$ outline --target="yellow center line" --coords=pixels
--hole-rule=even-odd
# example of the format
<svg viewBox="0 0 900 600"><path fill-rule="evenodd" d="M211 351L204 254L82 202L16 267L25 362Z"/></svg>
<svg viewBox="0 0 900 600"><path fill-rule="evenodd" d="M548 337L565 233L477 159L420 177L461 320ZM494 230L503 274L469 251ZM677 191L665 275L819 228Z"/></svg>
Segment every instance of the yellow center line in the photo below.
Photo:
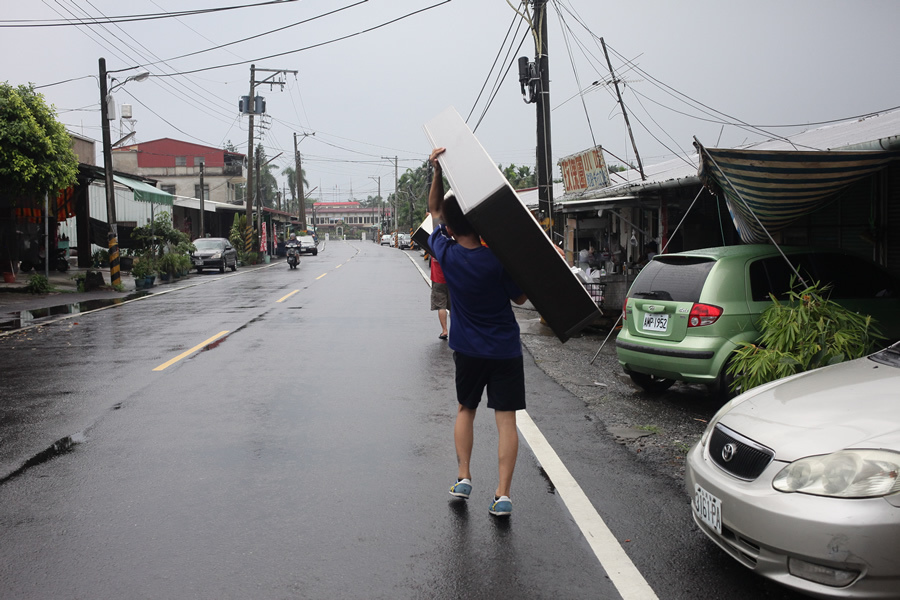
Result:
<svg viewBox="0 0 900 600"><path fill-rule="evenodd" d="M316 278L316 280L318 280L327 275L329 273L325 272L327 273L324 273Z"/></svg>
<svg viewBox="0 0 900 600"><path fill-rule="evenodd" d="M229 333L229 331L223 331L219 333L201 343L153 369L153 371L161 371L184 358L208 345L218 339Z"/></svg>
<svg viewBox="0 0 900 600"><path fill-rule="evenodd" d="M299 290L294 290L277 301L277 303L281 303L295 294L299 292Z"/></svg>
<svg viewBox="0 0 900 600"><path fill-rule="evenodd" d="M340 264L335 267L337 269L341 267L342 266L344 265L342 264Z"/></svg>

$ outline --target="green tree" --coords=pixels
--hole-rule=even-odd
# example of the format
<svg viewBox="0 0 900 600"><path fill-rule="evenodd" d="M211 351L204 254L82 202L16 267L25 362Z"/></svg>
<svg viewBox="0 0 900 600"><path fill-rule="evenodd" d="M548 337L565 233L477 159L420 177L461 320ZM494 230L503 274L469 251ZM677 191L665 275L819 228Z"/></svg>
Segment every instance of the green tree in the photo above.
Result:
<svg viewBox="0 0 900 600"><path fill-rule="evenodd" d="M57 120L53 107L46 104L42 95L35 92L32 84L15 87L5 82L0 85L0 196L13 200L20 197L38 197L47 192L53 193L72 186L76 180L78 161L72 147L72 142L63 125Z"/></svg>
<svg viewBox="0 0 900 600"><path fill-rule="evenodd" d="M296 172L295 168L291 166L288 166L281 169L281 174L286 178L290 194L290 201L287 205L289 212L296 214L299 210L299 205L297 201L298 194L296 184ZM308 192L309 188L309 183L306 177L305 169L301 169L301 176L304 190Z"/></svg>
<svg viewBox="0 0 900 600"><path fill-rule="evenodd" d="M500 163L498 167L503 175L514 189L519 189L532 188L537 186L536 174L531 172L531 168L527 166L518 166L511 164L504 168Z"/></svg>
<svg viewBox="0 0 900 600"><path fill-rule="evenodd" d="M263 145L259 144L254 154L254 162L258 161L259 169L259 175L258 180L254 175L254 185L258 191L257 200L260 200L263 207L275 208L279 186L277 181L272 171L274 167L269 162Z"/></svg>
<svg viewBox="0 0 900 600"><path fill-rule="evenodd" d="M401 230L405 231L410 228L414 230L424 219L427 208L428 182L428 160L415 169L407 169L400 178L398 182L398 191L389 195L389 202L395 207L397 214L396 222Z"/></svg>

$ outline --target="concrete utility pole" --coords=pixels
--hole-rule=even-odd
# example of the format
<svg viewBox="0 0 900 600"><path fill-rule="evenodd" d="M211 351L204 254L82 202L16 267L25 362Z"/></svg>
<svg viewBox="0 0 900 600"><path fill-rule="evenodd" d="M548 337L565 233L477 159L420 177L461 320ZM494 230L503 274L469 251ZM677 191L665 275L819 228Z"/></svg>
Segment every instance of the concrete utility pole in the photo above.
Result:
<svg viewBox="0 0 900 600"><path fill-rule="evenodd" d="M618 99L629 135L634 150L639 172L641 176L642 180L646 180L642 164L631 128L627 112L621 96L618 84L619 81L614 72L609 58L604 38L600 38L603 50Z"/></svg>
<svg viewBox="0 0 900 600"><path fill-rule="evenodd" d="M377 199L382 209L381 220L378 225L375 229L379 232L379 234L376 234L376 239L378 236L382 230L382 226L384 218L383 206L383 202L381 199L381 187L380 176L370 176L369 178L377 181L378 188ZM380 239L374 240L380 244Z"/></svg>
<svg viewBox="0 0 900 600"><path fill-rule="evenodd" d="M101 101L101 120L103 153L106 193L107 217L110 230L108 234L108 248L110 267L110 282L113 286L121 284L118 244L117 239L117 224L111 148L111 139L108 108L109 96L107 85L107 75L105 58L99 58L99 78ZM49 262L49 255L47 255L47 262Z"/></svg>
<svg viewBox="0 0 900 600"><path fill-rule="evenodd" d="M534 0L534 26L536 31L535 62L539 85L535 99L537 116L537 141L536 158L539 210L547 220L546 230L552 242L553 220L553 168L551 142L549 72L547 19L546 0Z"/></svg>
<svg viewBox="0 0 900 600"><path fill-rule="evenodd" d="M301 156L298 150L297 132L293 133L294 144L296 188L298 190L299 206L298 216L301 223L302 230L305 231L308 229L306 220L305 201L303 186L302 165ZM314 136L316 134L314 133L306 133L302 134L303 138L310 135Z"/></svg>
<svg viewBox="0 0 900 600"><path fill-rule="evenodd" d="M199 176L200 184L199 183L200 189L200 220L199 237L201 238L205 237L205 229L204 225L205 217L205 204L204 181L204 171L205 163L201 163Z"/></svg>
<svg viewBox="0 0 900 600"><path fill-rule="evenodd" d="M243 107L248 113L248 144L247 157L248 173L246 189L246 214L248 226L252 225L253 219L254 189L253 185L254 117L258 107L254 96L256 87L261 84L269 84L270 88L275 85L280 85L283 89L284 81L274 79L283 74L291 73L296 76L298 71L263 69L256 69L255 64L251 64L250 73L249 106ZM257 71L271 74L261 81L256 81L255 76ZM260 110L261 115L265 110ZM259 229L260 223L256 223Z"/></svg>
<svg viewBox="0 0 900 600"><path fill-rule="evenodd" d="M254 165L253 161L254 141L254 136L253 132L254 124L254 95L256 83L255 80L255 64L251 64L250 73L249 107L243 107L249 111L248 118L247 178L245 190L246 215L247 227L252 226L253 220L253 200L254 194L253 187L253 175Z"/></svg>
<svg viewBox="0 0 900 600"><path fill-rule="evenodd" d="M395 184L394 201L392 204L392 225L391 229L393 230L395 226L398 226L397 217L397 212L395 206L399 203L398 190L398 183L399 179L398 172L398 159L396 155L394 158L381 156L381 158L387 160L393 160L395 168ZM399 247L399 230L398 228L396 239L396 247Z"/></svg>

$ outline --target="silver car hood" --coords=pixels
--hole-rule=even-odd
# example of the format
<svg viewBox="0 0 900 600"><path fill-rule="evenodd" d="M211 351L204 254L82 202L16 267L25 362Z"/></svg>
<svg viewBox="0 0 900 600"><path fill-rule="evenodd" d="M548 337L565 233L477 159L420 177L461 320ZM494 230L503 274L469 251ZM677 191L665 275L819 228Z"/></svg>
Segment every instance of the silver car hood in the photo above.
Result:
<svg viewBox="0 0 900 600"><path fill-rule="evenodd" d="M750 391L734 400L730 409L718 421L725 426L774 450L776 460L791 461L808 456L825 454L847 448L872 448L900 450L900 369L864 358L808 372Z"/></svg>

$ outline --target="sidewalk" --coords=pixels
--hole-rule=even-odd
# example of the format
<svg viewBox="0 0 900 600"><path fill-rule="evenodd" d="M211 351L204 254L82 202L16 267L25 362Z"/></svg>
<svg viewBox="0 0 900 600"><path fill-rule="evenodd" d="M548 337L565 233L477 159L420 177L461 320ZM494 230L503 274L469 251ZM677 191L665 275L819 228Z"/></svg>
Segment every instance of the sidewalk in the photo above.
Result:
<svg viewBox="0 0 900 600"><path fill-rule="evenodd" d="M17 273L15 282L9 283L0 280L0 313L16 312L43 308L60 304L74 303L92 299L104 299L124 297L135 292L135 283L129 272L120 272L122 284L125 288L123 292L118 292L110 288L87 292L78 292L76 276L85 274L88 270L75 267L62 274L54 269L50 271L48 279L54 291L46 294L31 294L26 291L29 279L34 274L44 275L43 271L33 271L29 273ZM101 272L106 286L110 284L109 267L105 268L93 268L89 270Z"/></svg>
<svg viewBox="0 0 900 600"><path fill-rule="evenodd" d="M198 283L198 279L206 279L211 281L210 274L200 275L193 271L181 278L162 283L158 277L152 289L136 290L134 281L129 272L120 271L121 281L124 289L121 293L111 288L109 267L87 269L72 267L65 274L54 270L50 271L48 280L54 291L44 294L31 294L26 291L29 278L36 273L42 275L44 271L17 274L15 283L7 283L0 279L0 322L7 316L14 315L26 311L35 311L61 305L75 304L87 301L121 299L162 292ZM79 292L77 288L76 276L85 274L88 270L102 273L106 288L87 292ZM237 273L243 270L263 268L276 264L282 259L273 257L273 262L239 267ZM0 326L0 336L5 331Z"/></svg>

